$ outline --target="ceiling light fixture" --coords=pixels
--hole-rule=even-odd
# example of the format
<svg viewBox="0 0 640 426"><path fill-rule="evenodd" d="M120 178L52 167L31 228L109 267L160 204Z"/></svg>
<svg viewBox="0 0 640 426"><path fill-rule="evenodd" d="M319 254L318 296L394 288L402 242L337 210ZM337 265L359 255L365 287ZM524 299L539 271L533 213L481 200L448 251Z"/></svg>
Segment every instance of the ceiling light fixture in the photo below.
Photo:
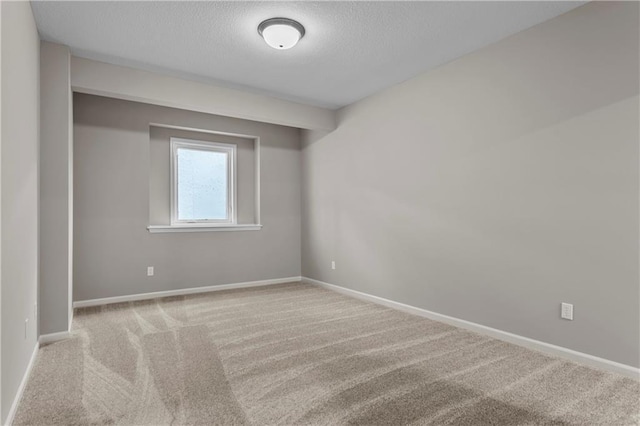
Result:
<svg viewBox="0 0 640 426"><path fill-rule="evenodd" d="M286 18L279 18L281 17L268 19L260 23L258 27L258 32L269 46L279 50L284 50L289 49L296 45L300 39L304 36L305 30L303 26L296 21Z"/></svg>

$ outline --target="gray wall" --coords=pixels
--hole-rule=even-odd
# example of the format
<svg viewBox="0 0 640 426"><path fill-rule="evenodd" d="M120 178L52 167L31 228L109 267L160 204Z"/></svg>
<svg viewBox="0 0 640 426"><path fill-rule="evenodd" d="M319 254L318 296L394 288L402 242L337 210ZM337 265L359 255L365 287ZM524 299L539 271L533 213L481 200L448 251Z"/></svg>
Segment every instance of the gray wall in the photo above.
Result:
<svg viewBox="0 0 640 426"><path fill-rule="evenodd" d="M1 407L0 420L4 424L37 342L35 304L37 299L38 269L38 140L39 118L39 54L40 44L29 2L1 2L1 54L2 118L0 180L1 210L1 312ZM25 319L29 321L25 336Z"/></svg>
<svg viewBox="0 0 640 426"><path fill-rule="evenodd" d="M73 151L72 136L73 132L72 113L72 95L70 87L70 55L68 47L53 43L43 42L41 46L40 73L41 127L40 164L40 334L45 334L68 331L72 315L72 233L73 227L72 216L73 202L72 157Z"/></svg>
<svg viewBox="0 0 640 426"><path fill-rule="evenodd" d="M301 178L299 129L87 95L74 94L74 301L167 290L297 276L300 276L300 182ZM157 123L209 130L261 136L261 216L263 229L259 231L150 234L146 228L149 224L150 150L149 123ZM146 266L155 266L155 277L146 277Z"/></svg>
<svg viewBox="0 0 640 426"><path fill-rule="evenodd" d="M640 335L638 249L639 33L639 3L591 3L340 110L338 129L329 134L303 132L303 274L302 275L634 366L639 366ZM562 320L559 316L560 301L575 304L575 321ZM331 270L330 261L336 260L336 270Z"/></svg>

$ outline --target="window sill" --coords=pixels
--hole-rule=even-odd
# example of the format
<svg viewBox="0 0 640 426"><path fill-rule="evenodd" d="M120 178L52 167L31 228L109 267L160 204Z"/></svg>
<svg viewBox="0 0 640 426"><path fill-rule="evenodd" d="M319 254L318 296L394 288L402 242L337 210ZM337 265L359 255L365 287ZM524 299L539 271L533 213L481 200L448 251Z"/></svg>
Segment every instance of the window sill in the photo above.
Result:
<svg viewBox="0 0 640 426"><path fill-rule="evenodd" d="M236 224L230 225L226 224L222 225L202 224L190 224L186 225L177 225L173 226L167 225L149 225L147 228L150 233L165 233L188 232L204 232L227 231L256 231L261 230L262 226L261 224Z"/></svg>

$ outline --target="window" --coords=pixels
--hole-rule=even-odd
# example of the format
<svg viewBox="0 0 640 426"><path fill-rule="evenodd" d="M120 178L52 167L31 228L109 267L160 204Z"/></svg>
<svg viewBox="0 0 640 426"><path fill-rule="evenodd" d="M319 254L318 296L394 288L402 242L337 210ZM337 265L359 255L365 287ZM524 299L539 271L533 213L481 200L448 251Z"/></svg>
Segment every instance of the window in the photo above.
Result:
<svg viewBox="0 0 640 426"><path fill-rule="evenodd" d="M236 220L235 192L236 182L236 145L171 138L171 225L183 225L192 223L235 224Z"/></svg>

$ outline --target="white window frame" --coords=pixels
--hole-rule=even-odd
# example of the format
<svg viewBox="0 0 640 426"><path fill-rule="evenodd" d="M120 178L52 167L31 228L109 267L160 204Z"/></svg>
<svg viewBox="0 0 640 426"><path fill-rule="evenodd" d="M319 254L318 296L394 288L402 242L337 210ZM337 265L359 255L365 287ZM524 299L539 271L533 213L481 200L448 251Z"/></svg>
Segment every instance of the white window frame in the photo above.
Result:
<svg viewBox="0 0 640 426"><path fill-rule="evenodd" d="M224 143L194 140L181 138L170 138L170 144L171 154L170 158L171 180L171 226L192 226L195 224L208 224L212 226L219 225L234 225L237 223L236 188L236 181L237 145ZM227 219L178 220L178 161L176 161L179 148L215 152L222 152L227 154Z"/></svg>

